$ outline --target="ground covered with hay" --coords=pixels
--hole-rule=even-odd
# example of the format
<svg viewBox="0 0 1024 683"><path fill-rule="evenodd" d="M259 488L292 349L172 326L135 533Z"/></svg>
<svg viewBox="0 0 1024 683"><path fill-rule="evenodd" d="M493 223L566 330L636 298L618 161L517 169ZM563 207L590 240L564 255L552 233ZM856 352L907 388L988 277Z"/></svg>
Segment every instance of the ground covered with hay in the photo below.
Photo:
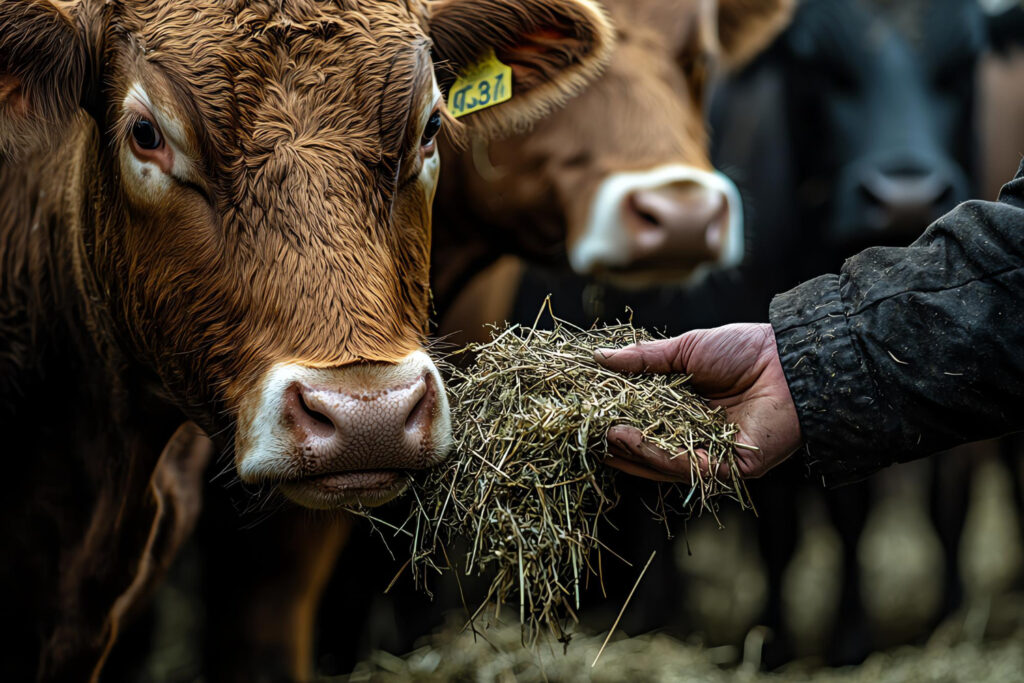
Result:
<svg viewBox="0 0 1024 683"><path fill-rule="evenodd" d="M452 409L453 455L449 461L411 481L411 512L405 523L380 534L409 538L410 568L416 583L429 591L432 577L448 569L493 577L485 599L472 607L477 613L511 604L530 642L546 631L567 641L580 605L580 593L592 582L603 582L603 564L617 553L600 539L607 513L618 503L614 471L600 462L609 455L604 433L615 423L640 428L649 442L694 464L693 483L664 487L654 504L656 516L716 512L719 497L727 497L746 507L749 499L733 460L737 428L687 387L688 378L680 375L626 376L603 368L594 359L595 350L651 340L653 336L629 323L581 329L555 317L548 304L545 312L553 323L550 329L514 325L494 328L490 343L472 345L453 355L447 364L447 388ZM469 544L464 556L452 556L451 547L460 539ZM706 453L711 467L702 471L697 466L700 451ZM355 512L382 524L369 509ZM731 474L723 479L716 474L722 465Z"/></svg>
<svg viewBox="0 0 1024 683"><path fill-rule="evenodd" d="M533 649L522 646L515 614L508 614L504 627L481 629L481 636L464 629L464 615L453 616L447 627L420 641L412 651L401 656L376 649L357 665L351 675L324 681L538 681L643 681L789 683L816 681L843 683L999 683L1024 679L1024 594L1013 590L1024 563L1020 518L1008 486L1009 472L985 450L971 455L979 460L960 556L967 594L965 606L935 628L930 626L942 588L938 543L927 516L919 463L906 464L889 473L868 523L860 554L866 599L879 648L863 665L838 669L822 668L812 642L825 635L838 603L839 542L823 511L805 501L800 548L787 577L787 621L803 647L798 659L774 673L759 672L757 664L767 636L755 620L764 599L764 582L750 516L724 510L723 529L711 518L690 526L689 537L676 539L678 580L687 584L691 627L682 638L658 632L629 638L621 626L593 667L610 620L584 609L584 626L566 649L549 639ZM886 644L883 633L903 624ZM901 642L916 642L916 646L896 646Z"/></svg>
<svg viewBox="0 0 1024 683"><path fill-rule="evenodd" d="M996 683L1019 681L1024 673L1024 630L995 643L948 642L938 637L924 647L909 647L873 654L861 666L838 669L804 668L798 663L779 673L759 673L755 664L724 668L715 664L715 651L688 644L662 634L628 638L612 638L596 665L591 665L603 642L603 637L577 636L564 654L561 647L522 648L519 629L515 625L488 630L477 636L456 626L431 638L430 643L402 658L378 651L358 666L350 676L336 680L431 683L445 681L516 682L650 681L707 682L796 683L800 682L877 683Z"/></svg>

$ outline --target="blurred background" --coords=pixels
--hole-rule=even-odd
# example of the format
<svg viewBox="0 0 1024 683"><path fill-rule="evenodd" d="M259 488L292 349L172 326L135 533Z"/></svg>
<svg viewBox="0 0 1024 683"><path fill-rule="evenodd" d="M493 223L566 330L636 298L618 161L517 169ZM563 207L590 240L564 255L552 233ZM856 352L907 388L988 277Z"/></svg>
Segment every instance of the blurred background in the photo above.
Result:
<svg viewBox="0 0 1024 683"><path fill-rule="evenodd" d="M1018 2L993 0L804 0L780 34L741 59L723 53L715 69L677 47L670 85L688 89L684 104L706 123L709 162L734 183L742 210L725 199L692 198L692 180L680 180L656 197L634 192L627 207L635 227L686 265L684 276L666 278L666 251L587 272L571 267L576 216L572 195L585 194L584 168L619 143L632 154L650 134L652 149L670 146L669 135L643 114L645 105L672 112L614 57L607 81L635 110L628 134L602 120L599 112L613 109L586 99L586 121L570 107L510 146L445 153L445 175L435 218L435 269L459 262L443 240L462 246L461 229L499 245L462 272L438 282L439 333L455 343L476 337L477 324L499 319L531 324L542 297L551 292L558 315L583 325L623 317L628 306L636 323L670 334L737 321L765 321L770 297L818 274L837 271L845 258L873 245L908 245L937 217L969 198L995 199L1024 157L1024 12ZM810 479L798 457L751 486L758 515L723 506L719 515L665 526L653 522L644 502L655 495L650 484L622 479L622 502L606 541L633 563L607 569L607 596L590 589L582 613L581 634L607 631L651 550L659 550L599 667L590 671L588 658L602 639L579 638L568 651L519 655L515 618L484 641L459 635L460 585L439 577L433 601L416 592L407 573L384 593L404 563L402 543L393 543L394 559L370 527L357 523L322 601L316 639L320 674L358 679L611 680L624 676L685 680L773 670L796 680L825 678L824 667L855 666L841 675L869 680L1021 680L1024 676L1024 440L1013 438L971 445L882 472L867 481L828 491ZM139 635L118 645L110 680L198 681L213 620L196 589L215 560L199 539L183 552ZM706 212L702 230L742 215L742 261L692 253L691 224L673 217L679 206ZM624 46L658 43L642 9L651 4L674 16L691 11L691 4L644 0L636 3L607 2ZM537 199L518 201L527 185L547 201L562 204L549 218ZM481 588L470 576L460 586L473 606ZM645 269L659 276L645 281L623 277ZM694 249L715 252L718 243L709 237ZM476 198L471 211L465 197L448 197L456 188ZM553 223L544 236L522 234ZM569 120L573 135L552 128ZM244 516L237 526L260 523Z"/></svg>

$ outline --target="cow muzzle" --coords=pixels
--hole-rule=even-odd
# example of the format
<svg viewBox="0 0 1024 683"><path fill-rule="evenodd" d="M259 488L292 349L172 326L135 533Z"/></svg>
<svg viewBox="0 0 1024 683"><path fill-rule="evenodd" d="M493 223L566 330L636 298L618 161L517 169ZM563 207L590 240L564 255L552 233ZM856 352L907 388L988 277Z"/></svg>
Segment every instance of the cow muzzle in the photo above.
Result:
<svg viewBox="0 0 1024 683"><path fill-rule="evenodd" d="M327 509L356 504L372 506L386 502L403 492L410 472L431 467L443 460L451 446L449 409L443 383L434 363L420 350L397 364L357 364L336 368L312 368L297 364L278 364L267 373L260 385L258 402L242 406L236 463L243 482L275 484L284 495L307 508Z"/></svg>
<svg viewBox="0 0 1024 683"><path fill-rule="evenodd" d="M736 265L741 261L744 249L742 207L736 186L722 174L682 165L669 165L638 172L614 173L605 178L595 193L582 235L569 246L569 261L578 274L603 276L625 283L688 282L713 268Z"/></svg>

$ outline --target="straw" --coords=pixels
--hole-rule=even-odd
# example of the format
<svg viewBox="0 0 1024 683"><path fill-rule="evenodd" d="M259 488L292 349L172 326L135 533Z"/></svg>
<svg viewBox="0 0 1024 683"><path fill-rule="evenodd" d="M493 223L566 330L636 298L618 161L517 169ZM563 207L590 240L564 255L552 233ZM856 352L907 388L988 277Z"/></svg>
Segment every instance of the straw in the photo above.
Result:
<svg viewBox="0 0 1024 683"><path fill-rule="evenodd" d="M464 538L468 549L461 564L467 574L483 574L492 578L486 600L473 614L478 616L488 604L516 606L523 629L523 639L532 643L546 630L566 642L580 606L581 582L595 575L603 584L601 552L617 555L600 540L608 512L618 503L614 470L600 462L609 455L604 433L614 424L638 427L649 442L694 464L692 482L673 487L677 505L665 505L673 492L658 491L658 513L665 516L673 508L686 515L715 510L719 497L726 496L748 507L749 498L732 459L737 428L687 387L688 377L680 375L622 375L599 366L593 359L593 350L653 339L651 334L627 322L584 330L556 317L545 300L552 329L534 327L494 326L491 341L462 348L444 363L452 413L453 455L443 464L412 478L410 516L401 527L411 539L411 568L416 584L429 592L429 576L451 567L444 549ZM696 468L698 448L707 452L711 467L702 472ZM722 481L716 474L723 462L731 476ZM372 512L360 509L353 512L374 520Z"/></svg>

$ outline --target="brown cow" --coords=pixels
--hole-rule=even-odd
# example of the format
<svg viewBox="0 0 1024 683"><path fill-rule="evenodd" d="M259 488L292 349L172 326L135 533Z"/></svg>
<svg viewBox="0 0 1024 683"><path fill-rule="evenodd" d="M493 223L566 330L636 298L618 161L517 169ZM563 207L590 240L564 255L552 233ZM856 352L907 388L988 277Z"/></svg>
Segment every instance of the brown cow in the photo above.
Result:
<svg viewBox="0 0 1024 683"><path fill-rule="evenodd" d="M617 30L616 46L609 67L595 83L528 133L487 144L478 140L453 163L446 163L435 208L434 293L441 315L461 296L460 305L441 331L470 330L489 299L506 297L515 285L465 287L467 281L501 254L514 254L527 260L569 265L577 274L600 277L629 285L688 281L711 267L737 265L744 252L743 221L739 194L732 182L714 170L709 160L705 125L706 87L717 67L736 68L762 49L789 21L793 0L603 0Z"/></svg>
<svg viewBox="0 0 1024 683"><path fill-rule="evenodd" d="M445 117L440 92L461 68L492 48L515 69L514 105L476 115L466 126L491 134L518 128L568 95L599 68L613 39L600 11L586 0L449 0L428 4L411 0L78 0L3 0L0 9L0 421L7 450L0 571L10 594L4 613L17 632L5 641L3 669L8 680L95 678L122 619L144 595L196 518L199 474L210 450L202 434L180 423L192 419L233 459L242 482L280 491L306 507L331 508L356 501L375 505L400 493L406 470L428 467L444 457L451 437L441 377L423 349L427 316L430 207L439 167L435 138ZM309 653L293 650L283 674L307 676ZM313 609L302 603L289 630L308 634ZM314 585L330 564L314 556L305 574ZM264 548L266 557L292 552L290 546ZM435 78L430 51L448 69Z"/></svg>

